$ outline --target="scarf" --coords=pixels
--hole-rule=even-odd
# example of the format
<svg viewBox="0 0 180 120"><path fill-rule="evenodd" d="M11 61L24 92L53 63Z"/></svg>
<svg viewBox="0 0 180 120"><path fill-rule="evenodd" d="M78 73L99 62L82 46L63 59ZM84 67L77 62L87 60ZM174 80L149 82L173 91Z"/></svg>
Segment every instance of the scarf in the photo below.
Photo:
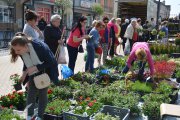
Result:
<svg viewBox="0 0 180 120"><path fill-rule="evenodd" d="M22 55L23 61L27 68L38 65L38 64L42 64L42 63L39 59L31 43L28 44L29 52L27 53L25 53ZM36 73L35 71L33 74Z"/></svg>

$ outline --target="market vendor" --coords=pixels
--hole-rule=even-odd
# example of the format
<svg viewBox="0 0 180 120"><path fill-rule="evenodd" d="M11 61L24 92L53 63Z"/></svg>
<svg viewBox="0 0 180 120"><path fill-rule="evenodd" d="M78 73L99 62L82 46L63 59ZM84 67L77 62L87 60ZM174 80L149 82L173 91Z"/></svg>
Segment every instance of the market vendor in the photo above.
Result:
<svg viewBox="0 0 180 120"><path fill-rule="evenodd" d="M148 43L144 42L138 42L134 43L132 50L127 61L127 63L125 67L123 69L122 73L126 73L130 70L131 71L133 71L133 67L132 66L134 62L134 61L138 61L139 62L138 64L139 68L138 77L139 80L142 80L145 66L146 66L146 62L148 62L150 70L150 72L151 76L149 77L153 78L154 70L154 66L152 56L149 49Z"/></svg>

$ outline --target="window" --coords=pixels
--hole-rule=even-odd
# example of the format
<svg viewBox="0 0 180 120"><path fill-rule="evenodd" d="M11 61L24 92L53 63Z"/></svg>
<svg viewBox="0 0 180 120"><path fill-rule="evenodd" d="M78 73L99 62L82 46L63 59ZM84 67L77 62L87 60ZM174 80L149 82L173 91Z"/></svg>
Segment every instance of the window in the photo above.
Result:
<svg viewBox="0 0 180 120"><path fill-rule="evenodd" d="M5 23L13 23L13 14L14 8L12 7L8 7L4 8L0 8L0 22Z"/></svg>

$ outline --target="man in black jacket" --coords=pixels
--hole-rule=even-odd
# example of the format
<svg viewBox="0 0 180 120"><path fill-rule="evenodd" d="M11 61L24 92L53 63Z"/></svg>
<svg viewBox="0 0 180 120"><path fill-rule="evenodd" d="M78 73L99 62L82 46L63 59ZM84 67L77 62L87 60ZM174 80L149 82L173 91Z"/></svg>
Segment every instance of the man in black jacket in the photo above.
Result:
<svg viewBox="0 0 180 120"><path fill-rule="evenodd" d="M125 23L123 23L121 27L121 31L120 36L123 41L123 49L124 51L126 40L126 38L124 38L124 35L126 31L127 27L129 24L129 20L127 19L126 18Z"/></svg>

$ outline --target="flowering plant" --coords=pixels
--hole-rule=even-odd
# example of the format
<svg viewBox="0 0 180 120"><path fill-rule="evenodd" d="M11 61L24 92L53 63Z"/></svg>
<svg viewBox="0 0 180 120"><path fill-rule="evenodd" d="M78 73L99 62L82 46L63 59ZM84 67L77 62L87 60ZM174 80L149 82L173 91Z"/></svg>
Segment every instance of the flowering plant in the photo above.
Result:
<svg viewBox="0 0 180 120"><path fill-rule="evenodd" d="M2 107L15 108L19 110L20 110L24 109L26 101L26 94L23 92L18 92L14 91L13 93L9 93L8 95L2 96L0 98L0 103Z"/></svg>
<svg viewBox="0 0 180 120"><path fill-rule="evenodd" d="M103 105L95 100L91 100L91 99L92 98L88 97L84 99L83 96L80 96L78 101L77 101L75 106L73 110L73 113L76 114L83 115L85 117L90 116L94 113L98 112L102 106Z"/></svg>
<svg viewBox="0 0 180 120"><path fill-rule="evenodd" d="M48 102L45 112L47 113L55 115L59 115L63 113L63 112L67 112L69 109L71 104L70 101L60 100L62 99L57 99L53 101L49 103Z"/></svg>
<svg viewBox="0 0 180 120"><path fill-rule="evenodd" d="M0 107L0 112L1 110L0 115L0 119L3 120L22 120L22 119L19 115L15 114L13 114L13 110L11 109L5 108L1 106Z"/></svg>
<svg viewBox="0 0 180 120"><path fill-rule="evenodd" d="M176 66L175 62L170 61L172 62L162 61L156 61L154 64L154 68L155 70L154 74L156 78L161 79L163 79L170 78L176 68Z"/></svg>
<svg viewBox="0 0 180 120"><path fill-rule="evenodd" d="M16 74L14 74L10 76L10 80L13 81L13 85L15 85L19 83L20 75Z"/></svg>

